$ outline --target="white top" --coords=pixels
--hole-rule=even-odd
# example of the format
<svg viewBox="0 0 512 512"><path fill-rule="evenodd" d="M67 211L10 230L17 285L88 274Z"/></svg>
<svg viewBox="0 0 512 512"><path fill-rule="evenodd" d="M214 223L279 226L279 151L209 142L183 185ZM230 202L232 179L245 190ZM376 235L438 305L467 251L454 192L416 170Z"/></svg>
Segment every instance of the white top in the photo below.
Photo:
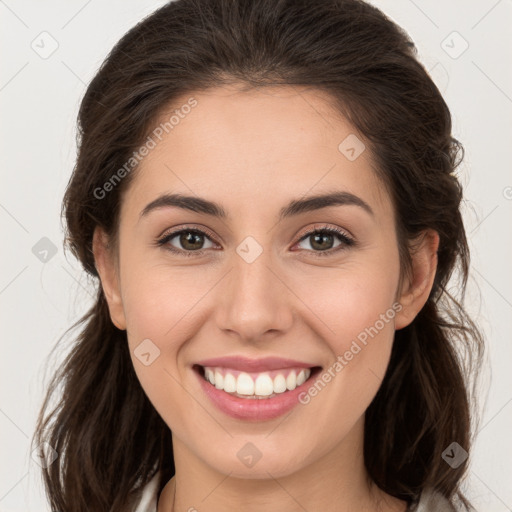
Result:
<svg viewBox="0 0 512 512"><path fill-rule="evenodd" d="M456 509L439 493L431 491L425 490L422 494L418 503L409 507L407 512L456 512ZM156 473L143 490L140 498L135 504L131 512L157 512L157 502L158 498L157 493L160 477L160 473Z"/></svg>
<svg viewBox="0 0 512 512"><path fill-rule="evenodd" d="M157 512L158 489L160 478L160 474L161 473L157 472L154 477L150 480L143 490L140 498L134 505L135 508L131 508L133 512Z"/></svg>

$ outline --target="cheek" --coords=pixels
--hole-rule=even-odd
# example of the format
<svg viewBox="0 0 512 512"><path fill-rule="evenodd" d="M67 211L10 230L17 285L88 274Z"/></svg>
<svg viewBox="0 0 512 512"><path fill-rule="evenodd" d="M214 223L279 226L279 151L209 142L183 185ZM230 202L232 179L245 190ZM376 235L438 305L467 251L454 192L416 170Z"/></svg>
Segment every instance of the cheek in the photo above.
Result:
<svg viewBox="0 0 512 512"><path fill-rule="evenodd" d="M345 291L352 290L351 294L339 296L329 304L329 311L324 311L330 322L329 326L332 331L325 335L324 339L330 350L331 355L330 360L317 378L300 398L308 412L304 417L303 427L307 431L321 425L326 449L330 449L332 445L347 436L358 420L362 418L379 389L388 365L394 338L394 318L397 312L393 307L393 293L369 293L366 288L350 287L347 282Z"/></svg>
<svg viewBox="0 0 512 512"><path fill-rule="evenodd" d="M152 338L162 349L171 350L178 348L172 343L172 339L183 339L183 329L197 312L199 303L205 292L214 285L216 279L204 272L192 272L177 268L173 269L168 266L162 265L147 267L142 264L134 267L131 273L127 266L123 281L122 298L129 336L135 343L137 339Z"/></svg>
<svg viewBox="0 0 512 512"><path fill-rule="evenodd" d="M135 277L124 280L126 285L123 290L123 300L127 325L127 335L132 363L138 379L149 400L160 415L172 430L186 435L186 417L183 413L190 405L190 395L184 391L184 384L187 380L187 373L192 370L180 363L182 350L194 335L193 325L200 321L195 314L198 308L194 308L201 296L199 284L186 286L185 282L180 282L179 272L164 272L161 268L145 269L142 265L138 271L133 273Z"/></svg>
<svg viewBox="0 0 512 512"><path fill-rule="evenodd" d="M323 269L323 274L318 272L313 286L313 275L296 282L295 290L299 290L300 296L306 298L307 306L314 312L318 322L323 323L325 327L321 330L335 354L341 354L350 349L352 341L358 339L362 344L371 337L375 337L382 332L384 338L392 337L394 319L396 315L395 293L399 275L399 266L390 259L386 264L382 264L377 260L343 266L338 269Z"/></svg>
<svg viewBox="0 0 512 512"><path fill-rule="evenodd" d="M183 384L190 381L192 370L187 366L185 354L190 341L197 337L198 330L205 320L206 311L204 307L206 294L213 289L219 278L217 274L204 269L204 271L158 265L149 266L142 258L136 262L132 260L132 266L125 264L124 273L121 277L123 305L126 319L128 343L134 368L143 389L157 411L174 430L179 431L184 429L183 423L185 416L178 411L186 411L190 406L190 395L184 391ZM144 356L141 361L140 356L149 352L150 356ZM146 366L147 358L152 362Z"/></svg>
<svg viewBox="0 0 512 512"><path fill-rule="evenodd" d="M366 261L364 265L349 265L317 281L315 287L310 286L306 294L305 284L301 292L307 299L307 304L315 314L311 318L317 332L321 332L323 338L329 349L330 359L319 378L319 385L312 392L311 401L315 401L314 396L321 393L324 398L316 403L333 403L312 415L318 418L317 414L326 416L323 420L328 423L328 415L336 415L343 424L351 423L363 414L378 390L387 368L393 344L395 330L394 326L395 318L401 307L395 300L395 293L399 275L398 259L394 260L390 257L387 261L387 265L376 259L372 262ZM324 392L324 387L330 390Z"/></svg>

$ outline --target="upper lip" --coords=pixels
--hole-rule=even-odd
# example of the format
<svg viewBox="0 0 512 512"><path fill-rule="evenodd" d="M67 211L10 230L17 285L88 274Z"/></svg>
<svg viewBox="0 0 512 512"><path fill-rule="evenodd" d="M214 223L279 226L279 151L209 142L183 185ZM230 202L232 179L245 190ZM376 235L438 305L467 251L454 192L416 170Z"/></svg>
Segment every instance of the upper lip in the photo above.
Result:
<svg viewBox="0 0 512 512"><path fill-rule="evenodd" d="M195 364L205 367L218 367L229 368L240 371L250 372L269 371L282 369L299 367L304 368L314 368L316 365L286 358L276 357L268 357L257 359L253 359L242 356L226 356L199 361Z"/></svg>

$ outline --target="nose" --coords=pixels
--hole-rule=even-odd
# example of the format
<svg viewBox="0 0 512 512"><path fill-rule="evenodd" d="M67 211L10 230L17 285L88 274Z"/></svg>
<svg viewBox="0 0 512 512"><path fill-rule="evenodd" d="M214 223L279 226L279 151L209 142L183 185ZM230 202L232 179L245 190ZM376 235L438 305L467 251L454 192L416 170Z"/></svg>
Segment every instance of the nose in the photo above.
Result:
<svg viewBox="0 0 512 512"><path fill-rule="evenodd" d="M293 319L293 294L287 286L285 277L279 269L279 265L273 264L270 251L263 251L254 261L250 262L241 257L236 252L233 256L233 267L226 277L217 297L216 312L217 327L232 336L236 336L242 341L253 343L263 338L280 336L290 329Z"/></svg>

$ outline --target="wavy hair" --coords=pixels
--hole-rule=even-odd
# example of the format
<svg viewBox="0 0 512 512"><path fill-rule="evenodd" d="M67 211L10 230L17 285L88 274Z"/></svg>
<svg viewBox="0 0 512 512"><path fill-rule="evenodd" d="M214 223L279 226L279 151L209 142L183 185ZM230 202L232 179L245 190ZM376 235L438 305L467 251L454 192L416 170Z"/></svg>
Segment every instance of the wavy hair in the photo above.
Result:
<svg viewBox="0 0 512 512"><path fill-rule="evenodd" d="M275 86L304 86L328 93L334 107L360 131L374 160L375 170L389 192L395 210L402 276L409 272L412 243L428 227L439 233L438 268L428 301L410 325L396 332L390 362L379 391L365 413L364 458L369 477L386 493L413 503L425 488L434 488L453 503L461 503L468 511L471 505L460 489L470 459L453 469L442 458L443 451L454 441L469 452L473 438L472 429L475 377L485 350L482 335L465 310L463 304L469 266L469 251L461 213L462 189L455 172L463 157L463 145L452 136L451 114L442 96L417 57L417 49L406 33L378 9L360 0L175 0L164 5L129 30L112 49L84 93L78 116L78 155L63 201L67 246L98 286L94 304L73 328L78 329L72 348L50 382L37 422L33 445L48 443L60 456L42 472L46 493L53 510L64 512L122 512L158 470L162 473L159 491L175 473L171 432L145 395L131 363L126 334L112 324L92 253L93 231L99 225L115 240L122 198L136 171L136 167L102 198L97 193L146 140L159 117L185 95L229 84L240 84L247 90ZM458 296L451 295L447 285L457 272Z"/></svg>

